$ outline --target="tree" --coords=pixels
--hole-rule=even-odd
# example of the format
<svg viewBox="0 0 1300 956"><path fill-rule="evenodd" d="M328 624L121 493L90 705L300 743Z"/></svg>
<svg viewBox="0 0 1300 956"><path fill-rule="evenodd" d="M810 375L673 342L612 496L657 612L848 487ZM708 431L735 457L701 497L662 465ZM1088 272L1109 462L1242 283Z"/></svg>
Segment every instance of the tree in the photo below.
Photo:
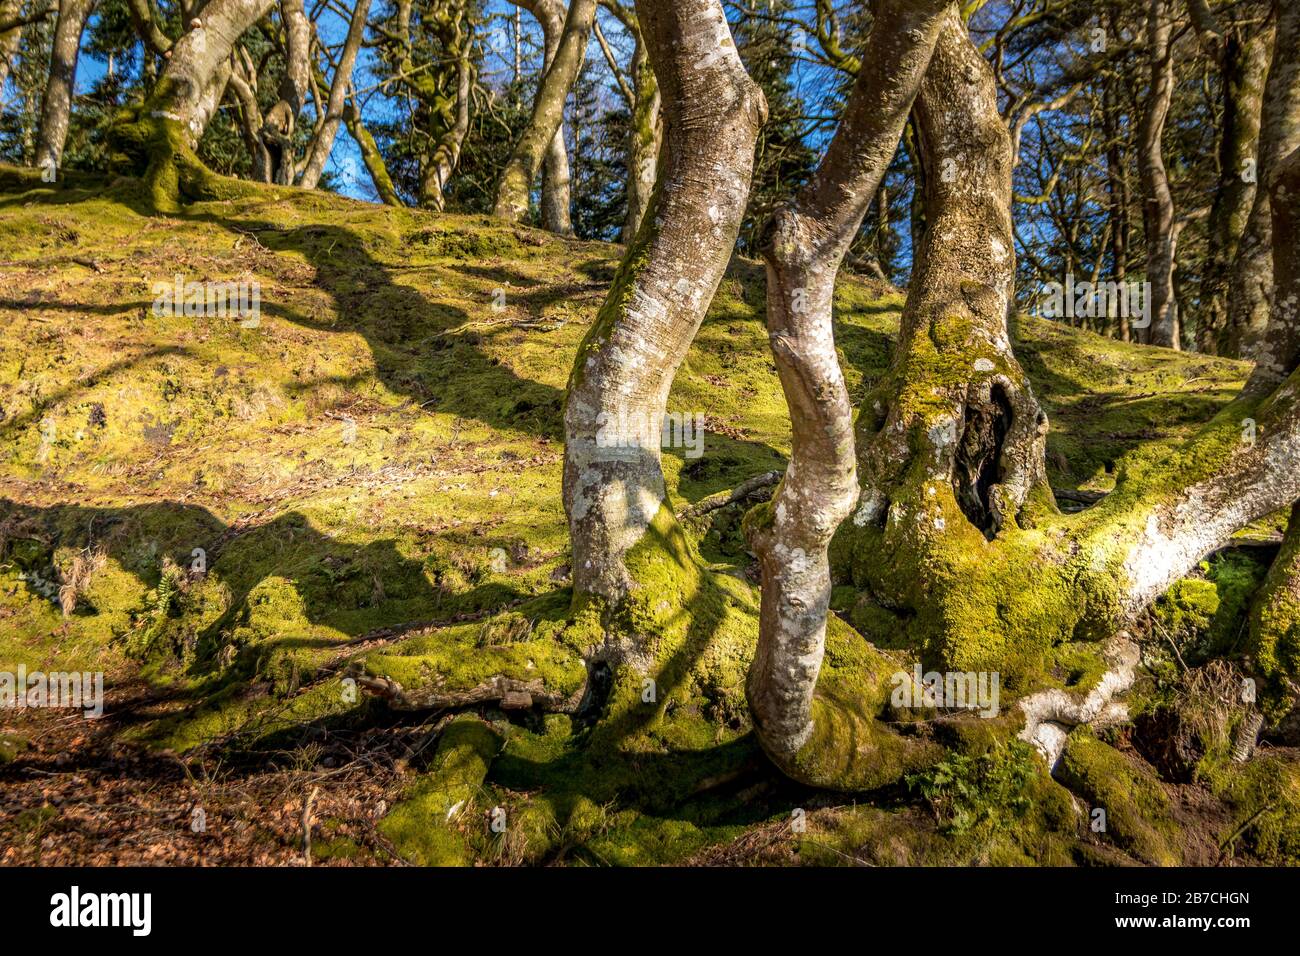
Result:
<svg viewBox="0 0 1300 956"><path fill-rule="evenodd" d="M565 415L564 502L569 521L576 606L618 607L636 585L627 555L644 539L661 540L674 534L672 514L665 508L659 437L669 388L730 260L749 189L755 139L767 113L763 98L740 64L720 0L638 0L637 11L664 103L664 156L651 213L656 228L641 228L627 251L606 300L580 348L569 383ZM615 663L649 651L630 633L607 649ZM602 437L602 427L620 422L641 423L636 433Z"/></svg>
<svg viewBox="0 0 1300 956"><path fill-rule="evenodd" d="M890 162L946 19L965 33L946 0L895 0L879 3L850 100L823 161L792 203L777 210L766 230L763 249L768 279L768 325L771 344L791 414L794 445L786 475L771 503L760 507L746 519L746 532L762 568L762 600L759 642L749 674L747 694L760 741L774 761L788 774L806 782L845 784L841 767L829 768L822 760L834 745L825 734L843 731L832 699L813 700L824 649L831 583L827 549L835 530L851 511L858 497L851 408L834 344L831 310L836 276Z"/></svg>
<svg viewBox="0 0 1300 956"><path fill-rule="evenodd" d="M1162 140L1174 88L1174 61L1171 12L1167 0L1149 0L1147 38L1150 73L1148 88L1139 130L1139 167L1141 175L1147 256L1146 271L1151 290L1151 322L1142 339L1156 345L1178 349L1180 340L1174 284L1176 232L1174 222L1175 211L1165 164Z"/></svg>
<svg viewBox="0 0 1300 956"><path fill-rule="evenodd" d="M36 148L35 165L52 173L60 167L70 121L76 70L82 35L87 20L93 8L95 0L60 0L53 41L49 76L42 104L41 119Z"/></svg>
<svg viewBox="0 0 1300 956"><path fill-rule="evenodd" d="M319 182L326 163L330 155L340 123L343 119L344 105L347 90L351 83L356 60L364 34L371 0L356 0L349 23L349 27L329 89L328 99L299 183L305 188L315 188Z"/></svg>
<svg viewBox="0 0 1300 956"><path fill-rule="evenodd" d="M1263 100L1255 176L1262 188L1257 188L1231 270L1228 310L1228 353L1257 360L1261 339L1270 321L1269 305L1272 286L1272 256L1275 243L1271 228L1268 185L1274 171L1285 157L1300 146L1300 61L1295 52L1300 44L1300 13L1295 4L1279 3L1275 5L1276 32Z"/></svg>
<svg viewBox="0 0 1300 956"><path fill-rule="evenodd" d="M561 128L565 102L579 74L595 15L598 0L571 0L560 42L541 82L531 118L500 176L494 212L497 217L519 222L528 212L530 191L545 157Z"/></svg>
<svg viewBox="0 0 1300 956"><path fill-rule="evenodd" d="M570 184L570 165L562 121L546 150L543 167L542 204L541 212L543 229L562 235L572 234ZM555 60L565 29L565 8L562 0L517 0L517 5L531 12L542 27L544 51L542 70L543 79ZM539 80L536 93L535 108L540 101L544 86Z"/></svg>

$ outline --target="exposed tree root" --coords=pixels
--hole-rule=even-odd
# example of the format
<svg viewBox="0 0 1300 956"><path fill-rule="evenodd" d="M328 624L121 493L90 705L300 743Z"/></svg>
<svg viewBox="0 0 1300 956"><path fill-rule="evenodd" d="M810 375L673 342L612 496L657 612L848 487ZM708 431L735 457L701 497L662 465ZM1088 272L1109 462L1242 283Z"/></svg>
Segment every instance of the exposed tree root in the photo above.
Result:
<svg viewBox="0 0 1300 956"><path fill-rule="evenodd" d="M527 710L535 708L545 712L570 714L576 712L585 692L585 687L569 695L548 691L541 680L525 681L497 675L467 691L442 693L431 691L419 693L409 693L397 682L385 677L368 676L357 672L351 675L366 692L383 699L394 709L405 711L432 711L437 712L467 708L487 704L496 704L504 710Z"/></svg>
<svg viewBox="0 0 1300 956"><path fill-rule="evenodd" d="M1027 719L1019 738L1034 745L1044 757L1051 768L1055 767L1064 749L1067 736L1074 727L1087 724L1096 727L1122 722L1128 718L1127 705L1114 699L1133 686L1140 657L1139 647L1126 632L1120 632L1104 649L1103 653L1110 666L1095 687L1082 697L1055 688L1030 695L1017 703Z"/></svg>

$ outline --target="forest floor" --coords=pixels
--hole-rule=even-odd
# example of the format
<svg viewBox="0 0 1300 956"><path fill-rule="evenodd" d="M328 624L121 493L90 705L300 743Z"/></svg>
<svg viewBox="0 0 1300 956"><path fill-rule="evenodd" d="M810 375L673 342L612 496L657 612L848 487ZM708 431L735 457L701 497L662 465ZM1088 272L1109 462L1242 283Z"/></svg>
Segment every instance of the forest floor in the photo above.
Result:
<svg viewBox="0 0 1300 956"><path fill-rule="evenodd" d="M381 208L316 193L194 205L181 216L150 215L133 180L75 179L51 188L22 170L0 169L0 671L103 671L108 692L102 719L42 708L0 711L0 863L814 863L1297 862L1300 795L1295 753L1273 747L1249 789L1219 774L1155 775L1152 754L1125 732L1097 746L1159 791L1152 832L1111 839L1076 820L1088 801L1049 779L1021 749L954 759L941 773L856 800L799 787L779 777L754 746L735 673L752 641L757 592L734 504L686 525L725 607L716 689L687 700L630 769L591 768L577 760L582 729L566 714L469 704L463 696L497 674L573 695L587 679L580 649L567 641L567 542L560 494L563 392L576 350L612 279L622 249L468 217ZM1117 467L1180 442L1233 396L1248 369L1239 362L1132 346L1027 317L1013 328L1019 355L1052 421L1048 467L1061 492L1108 491ZM703 414L707 433L702 456L671 449L663 458L674 511L785 465L790 427L764 332L762 267L736 259L675 382L668 410ZM1268 559L1268 545L1220 554L1164 601L1154 623L1186 648L1234 634ZM884 371L903 298L889 287L848 277L837 291L837 340L855 399ZM445 730L455 711L476 712L493 728L493 749L461 800L446 803ZM258 321L154 308L178 276L182 282L258 282ZM443 704L406 707L358 692L353 678L393 680ZM1016 794L1028 774L1072 812L1027 811ZM1250 530L1257 539L1277 532L1277 519ZM511 826L492 828L501 807Z"/></svg>

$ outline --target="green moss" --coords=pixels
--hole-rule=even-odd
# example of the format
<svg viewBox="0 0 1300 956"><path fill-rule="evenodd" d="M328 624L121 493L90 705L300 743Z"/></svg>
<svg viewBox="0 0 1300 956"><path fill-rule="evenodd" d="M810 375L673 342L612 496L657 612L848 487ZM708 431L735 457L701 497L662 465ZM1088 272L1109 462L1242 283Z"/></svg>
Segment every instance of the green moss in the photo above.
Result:
<svg viewBox="0 0 1300 956"><path fill-rule="evenodd" d="M27 739L16 734L0 733L0 765L10 763L26 750L30 745Z"/></svg>
<svg viewBox="0 0 1300 956"><path fill-rule="evenodd" d="M1300 763L1292 753L1262 753L1243 766L1225 767L1211 779L1215 793L1226 801L1232 810L1232 824L1221 836L1221 845L1231 856L1244 849L1262 861L1278 865L1300 865Z"/></svg>
<svg viewBox="0 0 1300 956"><path fill-rule="evenodd" d="M920 773L907 775L907 787L929 803L945 832L959 835L973 831L992 831L1016 825L1033 804L1026 787L1039 770L1039 764L1031 747L1019 741L1006 745L997 745L979 756L952 754Z"/></svg>
<svg viewBox="0 0 1300 956"><path fill-rule="evenodd" d="M469 852L464 831L475 827L478 820L477 803L489 767L500 748L500 738L490 727L474 717L465 716L452 721L443 731L431 766L403 800L392 808L379 825L379 829L397 848L402 857L419 865L432 866L466 865L469 861Z"/></svg>
<svg viewBox="0 0 1300 956"><path fill-rule="evenodd" d="M641 591L615 615L594 603L574 607L560 582L569 559L560 488L565 383L623 306L644 253L618 273L618 247L560 241L484 219L372 206L321 193L239 185L193 168L168 128L123 125L138 156L171 154L146 182L71 176L52 189L34 171L0 167L1 254L30 303L0 311L0 470L5 480L0 516L0 664L104 670L165 685L186 707L132 728L129 738L179 750L237 735L241 745L271 745L303 726L350 726L381 713L373 702L349 701L339 676L351 658L416 694L466 690L499 673L571 694L588 678L581 656L611 636L634 637L651 650L645 670L620 675L603 716L519 715L481 785L478 810L505 807L510 823L503 836L462 813L452 834L409 808L390 824L414 858L515 862L678 862L783 813L716 783L739 773L766 787L777 778L751 735L743 685L757 634L758 591L739 573L751 562L739 537L740 507L684 528L669 513L786 462L791 426L766 339L761 266L734 261L673 385L669 408L707 411L711 424L703 459L664 455L667 503L632 562ZM1047 685L1087 689L1101 671L1093 639L1107 633L1109 565L1045 565L1039 554L1063 531L1050 520L1006 543L973 539L950 561L883 560L888 544L920 533L915 519L864 537L836 561L862 576L837 590L833 619L818 704L820 738L810 774L883 788L955 751L975 759L1014 735L1012 707L1000 719L898 733L887 712L890 675L915 657L1002 671L1004 695ZM1140 475L1224 403L1246 368L1238 363L1131 347L1028 319L1013 328L1017 353L1053 418L1048 457L1054 480L1108 488L1123 474ZM885 384L902 295L846 277L836 290L836 336L853 399ZM212 317L154 316L152 286L180 271L190 278L257 278L264 312L257 330ZM1021 818L1023 843L1001 828L986 849L919 827L905 852L919 861L1059 861L1067 839L1030 813ZM78 553L105 555L70 618L19 575L41 567L64 577ZM860 832L900 840L908 814L863 808ZM977 356L914 355L943 381L961 378ZM161 602L164 561L184 571L183 587ZM912 611L921 584L952 598ZM207 551L207 573L188 573L195 547ZM906 477L918 501L927 498L921 472ZM934 516L960 523L947 503ZM378 633L384 644L351 644Z"/></svg>
<svg viewBox="0 0 1300 956"><path fill-rule="evenodd" d="M1179 827L1174 819L1170 802L1159 780L1152 771L1099 740L1085 727L1071 733L1056 772L1063 784L1089 803L1089 821L1097 808L1106 811L1103 837L1148 863L1167 866L1177 865L1180 859Z"/></svg>
<svg viewBox="0 0 1300 956"><path fill-rule="evenodd" d="M1202 577L1192 577L1176 583L1152 610L1155 620L1178 646L1185 660L1192 665L1239 649L1246 629L1246 620L1252 598L1267 572L1267 567L1247 554L1228 552L1216 556L1201 565Z"/></svg>

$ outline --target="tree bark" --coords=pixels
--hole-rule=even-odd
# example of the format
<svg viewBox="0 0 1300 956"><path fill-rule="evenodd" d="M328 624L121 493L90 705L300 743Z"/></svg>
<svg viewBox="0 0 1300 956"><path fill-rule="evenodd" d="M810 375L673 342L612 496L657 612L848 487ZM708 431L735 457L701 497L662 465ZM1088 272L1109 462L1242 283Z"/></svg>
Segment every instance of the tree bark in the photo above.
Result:
<svg viewBox="0 0 1300 956"><path fill-rule="evenodd" d="M1269 180L1280 162L1300 145L1300 55L1300 4L1282 2L1276 5L1277 19L1272 59L1265 87L1256 166L1257 187L1249 218L1232 267L1228 304L1228 355L1256 360L1269 321L1272 259L1271 213L1269 202Z"/></svg>
<svg viewBox="0 0 1300 956"><path fill-rule="evenodd" d="M1294 722L1296 709L1300 704L1300 623L1300 502L1292 510L1286 536L1283 545L1253 603L1249 621L1249 649L1252 672L1259 676L1263 685L1260 702L1270 724L1276 724L1289 715Z"/></svg>
<svg viewBox="0 0 1300 956"><path fill-rule="evenodd" d="M219 75L240 36L271 10L276 0L213 0L204 8L200 25L190 29L172 46L172 55L146 104L146 111L151 118L177 123L187 144L191 149L197 145L217 104L212 97L213 78Z"/></svg>
<svg viewBox="0 0 1300 956"><path fill-rule="evenodd" d="M1147 39L1150 64L1150 79L1139 131L1139 161L1143 195L1147 274L1151 299L1151 324L1139 337L1139 341L1170 348L1179 348L1179 333L1174 283L1175 255L1175 210L1163 156L1162 137L1172 98L1174 79L1171 12L1167 0L1150 0L1148 10Z"/></svg>
<svg viewBox="0 0 1300 956"><path fill-rule="evenodd" d="M1222 340L1228 324L1228 286L1230 269L1248 222L1256 191L1255 177L1247 174L1258 148L1262 103L1272 37L1271 31L1259 31L1243 37L1238 29L1232 29L1221 42L1222 121L1220 125L1218 158L1220 171L1219 182L1212 201L1207 229L1209 242L1203 298L1208 299L1206 313L1197 330L1197 347L1201 352L1218 353L1227 345Z"/></svg>
<svg viewBox="0 0 1300 956"><path fill-rule="evenodd" d="M364 163L381 202L386 205L400 207L404 205L396 190L382 155L372 135L362 120L354 102L348 102L345 106L343 115L351 136L358 145Z"/></svg>
<svg viewBox="0 0 1300 956"><path fill-rule="evenodd" d="M748 196L757 131L766 120L766 102L740 62L720 0L638 0L637 11L664 97L666 163L660 173L653 206L654 228L642 228L625 255L609 295L580 348L569 383L565 417L564 501L569 521L575 602L596 599L615 606L636 586L625 562L629 551L644 538L656 517L674 520L665 505L659 434L670 386L730 261ZM631 434L618 423L639 421L642 427Z"/></svg>
<svg viewBox="0 0 1300 956"><path fill-rule="evenodd" d="M60 0L52 45L50 69L42 103L41 118L35 155L35 166L52 172L60 168L71 116L71 108L81 37L88 17L93 9L95 0Z"/></svg>
<svg viewBox="0 0 1300 956"><path fill-rule="evenodd" d="M516 145L499 180L494 215L517 223L526 216L529 208L529 195L544 158L562 127L565 102L580 72L597 5L597 0L571 0L561 39L551 63L541 82L529 123Z"/></svg>
<svg viewBox="0 0 1300 956"><path fill-rule="evenodd" d="M628 104L631 116L627 157L627 211L620 238L623 243L630 244L639 228L649 205L654 186L662 140L661 99L657 81L646 50L645 41L635 14L616 0L610 0L606 5L633 38L635 45L631 63L632 95Z"/></svg>
<svg viewBox="0 0 1300 956"><path fill-rule="evenodd" d="M300 186L310 189L316 188L332 150L333 144L342 118L346 92L351 83L356 59L363 39L371 0L356 0L348 31L335 73L332 79L323 121L313 140L308 158L300 180Z"/></svg>
<svg viewBox="0 0 1300 956"><path fill-rule="evenodd" d="M20 22L23 0L0 0L0 23L13 23L14 25L0 31L0 90L3 90L21 40L23 26Z"/></svg>
<svg viewBox="0 0 1300 956"><path fill-rule="evenodd" d="M424 26L436 32L443 57L455 63L454 74L427 74L418 78L414 84L421 101L429 146L421 152L419 205L441 211L446 208L446 191L459 162L461 151L470 123L470 100L474 66L471 59L473 40L472 27L466 4L461 0L442 0L424 9ZM411 70L408 59L403 62L403 72Z"/></svg>
<svg viewBox="0 0 1300 956"><path fill-rule="evenodd" d="M747 683L747 696L762 746L786 773L813 784L829 769L821 755L799 755L814 734L814 693L824 654L831 585L827 548L837 527L851 511L858 497L851 408L834 342L832 313L835 279L892 158L944 22L965 34L959 18L947 0L883 0L877 7L852 94L822 163L791 205L778 209L768 226L762 247L767 270L769 338L791 415L793 448L787 473L772 502L759 507L746 522L747 537L762 566L762 597L759 641ZM835 781L845 784L837 765Z"/></svg>
<svg viewBox="0 0 1300 956"><path fill-rule="evenodd" d="M285 36L285 65L279 91L279 100L268 112L261 128L261 133L272 159L272 181L280 185L293 185L297 164L293 140L298 116L305 104L309 86L311 27L304 10L303 0L280 0L281 17Z"/></svg>
<svg viewBox="0 0 1300 956"><path fill-rule="evenodd" d="M177 208L183 196L200 197L240 193L248 185L212 173L193 152L217 106L231 74L231 55L238 38L271 10L275 0L211 0L195 23L172 47L168 64L143 105L129 111L113 125L109 137L119 151L143 169L154 206L163 212Z"/></svg>

